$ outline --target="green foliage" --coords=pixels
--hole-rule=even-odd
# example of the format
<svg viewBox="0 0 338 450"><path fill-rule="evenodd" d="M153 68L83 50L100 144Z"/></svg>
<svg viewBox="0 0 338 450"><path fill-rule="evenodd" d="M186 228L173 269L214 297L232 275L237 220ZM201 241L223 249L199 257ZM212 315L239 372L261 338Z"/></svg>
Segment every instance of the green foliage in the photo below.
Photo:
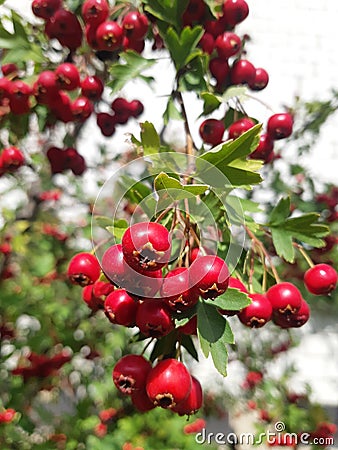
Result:
<svg viewBox="0 0 338 450"><path fill-rule="evenodd" d="M197 26L193 28L185 27L179 36L173 28L169 28L166 32L164 39L166 43L172 59L175 65L176 70L179 71L182 69L195 58L201 55L202 51L196 47L204 32L202 26Z"/></svg>

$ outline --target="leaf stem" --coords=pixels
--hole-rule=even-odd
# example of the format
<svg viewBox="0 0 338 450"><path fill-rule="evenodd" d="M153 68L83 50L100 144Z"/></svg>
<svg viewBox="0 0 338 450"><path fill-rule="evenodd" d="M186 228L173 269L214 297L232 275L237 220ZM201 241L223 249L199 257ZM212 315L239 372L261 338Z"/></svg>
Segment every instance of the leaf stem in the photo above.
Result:
<svg viewBox="0 0 338 450"><path fill-rule="evenodd" d="M314 263L303 247L300 244L293 242L293 246L299 251L308 264L311 269L312 266L313 268L315 264Z"/></svg>

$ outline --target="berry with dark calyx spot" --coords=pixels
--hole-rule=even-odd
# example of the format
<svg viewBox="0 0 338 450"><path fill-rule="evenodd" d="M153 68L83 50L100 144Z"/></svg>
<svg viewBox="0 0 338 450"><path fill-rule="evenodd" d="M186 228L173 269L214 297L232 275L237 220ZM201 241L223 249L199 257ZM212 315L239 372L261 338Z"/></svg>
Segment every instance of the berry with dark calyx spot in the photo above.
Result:
<svg viewBox="0 0 338 450"><path fill-rule="evenodd" d="M150 400L148 396L145 387L144 389L140 389L135 391L131 393L131 399L132 403L139 412L146 412L151 410L155 408L155 404Z"/></svg>
<svg viewBox="0 0 338 450"><path fill-rule="evenodd" d="M61 8L62 0L33 0L31 7L32 9L33 14L38 17L45 19L48 19L54 15L57 10Z"/></svg>
<svg viewBox="0 0 338 450"><path fill-rule="evenodd" d="M6 172L14 172L20 167L24 164L25 160L24 156L21 150L14 146L11 146L4 149L1 154L1 163L2 169Z"/></svg>
<svg viewBox="0 0 338 450"><path fill-rule="evenodd" d="M38 103L48 104L53 101L56 96L58 95L59 89L56 83L56 74L52 71L42 71L39 75L36 81L33 86L33 93L37 99Z"/></svg>
<svg viewBox="0 0 338 450"><path fill-rule="evenodd" d="M199 133L202 139L205 143L213 145L217 145L221 143L224 135L225 127L224 123L220 120L216 119L205 119L201 124L199 128Z"/></svg>
<svg viewBox="0 0 338 450"><path fill-rule="evenodd" d="M249 13L249 8L247 2L244 0L226 0L223 5L223 17L226 22L229 26L233 27L238 24L245 20Z"/></svg>
<svg viewBox="0 0 338 450"><path fill-rule="evenodd" d="M230 273L224 260L217 256L211 255L206 255L198 258L192 263L189 269L190 285L190 290L195 290L203 299L213 299L225 292L228 287Z"/></svg>
<svg viewBox="0 0 338 450"><path fill-rule="evenodd" d="M96 37L98 48L99 50L103 50L112 51L119 49L122 45L123 41L123 30L119 24L115 21L103 21L98 27L96 31Z"/></svg>
<svg viewBox="0 0 338 450"><path fill-rule="evenodd" d="M167 408L171 409L178 405L186 399L191 391L192 381L191 375L185 365L177 360L172 358L161 360L149 373L146 384L146 389L149 399L157 406L167 409Z"/></svg>
<svg viewBox="0 0 338 450"><path fill-rule="evenodd" d="M136 325L140 330L141 333L148 337L153 337L157 338L169 334L174 329L174 325L172 317L172 312L168 306L164 302L159 299L146 299L139 304L136 315Z"/></svg>
<svg viewBox="0 0 338 450"><path fill-rule="evenodd" d="M70 63L61 63L55 71L56 79L56 83L59 88L67 91L71 91L79 87L80 87L80 78L79 73L77 68L74 64Z"/></svg>
<svg viewBox="0 0 338 450"><path fill-rule="evenodd" d="M108 18L109 14L109 5L107 0L84 0L82 7L82 16L86 24L90 24L92 26L97 26Z"/></svg>
<svg viewBox="0 0 338 450"><path fill-rule="evenodd" d="M68 277L73 284L78 284L83 287L87 285L92 284L99 278L101 270L99 263L97 259L93 254L84 252L76 255L72 258L69 264L67 273Z"/></svg>
<svg viewBox="0 0 338 450"><path fill-rule="evenodd" d="M241 40L239 36L234 33L230 32L226 32L219 35L216 39L215 43L215 47L219 57L226 59L236 54L240 51L241 45Z"/></svg>
<svg viewBox="0 0 338 450"><path fill-rule="evenodd" d="M154 222L141 222L139 223L135 223L126 230L122 238L122 248L125 260L134 270L143 272L145 270L154 271L160 269L168 263L171 251L171 238L167 229L161 224Z"/></svg>
<svg viewBox="0 0 338 450"><path fill-rule="evenodd" d="M300 292L296 286L289 282L282 282L277 284L270 287L266 293L267 298L270 302L274 312L285 315L292 315L296 313L300 309L302 301L302 297Z"/></svg>
<svg viewBox="0 0 338 450"><path fill-rule="evenodd" d="M129 354L122 357L115 365L112 373L112 377L115 385L120 392L126 395L130 395L133 393L144 389L148 375L152 369L151 363L141 355Z"/></svg>
<svg viewBox="0 0 338 450"><path fill-rule="evenodd" d="M292 134L293 128L293 120L292 116L288 113L281 113L279 114L275 114L271 116L268 120L267 127L267 133L272 140L276 140L283 139L288 137Z"/></svg>
<svg viewBox="0 0 338 450"><path fill-rule="evenodd" d="M135 325L136 314L138 305L136 301L131 297L128 294L124 289L117 289L109 294L106 298L104 305L105 313L107 317L112 323L125 326L127 327L131 327Z"/></svg>
<svg viewBox="0 0 338 450"><path fill-rule="evenodd" d="M89 117L92 113L94 108L90 100L86 97L77 97L71 105L71 109L74 119L78 121L83 122L89 118Z"/></svg>
<svg viewBox="0 0 338 450"><path fill-rule="evenodd" d="M305 272L304 277L304 281L306 289L311 293L315 295L326 295L332 292L336 288L338 277L336 270L331 266L325 263L321 263L314 266L310 268Z"/></svg>
<svg viewBox="0 0 338 450"><path fill-rule="evenodd" d="M255 125L255 122L251 119L247 117L245 117L236 121L231 124L228 130L228 135L229 139L235 139L237 138L245 132L247 131Z"/></svg>
<svg viewBox="0 0 338 450"><path fill-rule="evenodd" d="M81 89L82 95L86 97L90 100L92 101L96 101L100 100L104 90L104 86L102 81L101 80L98 76L86 76L81 82Z"/></svg>
<svg viewBox="0 0 338 450"><path fill-rule="evenodd" d="M30 110L30 105L29 98L32 94L32 88L26 83L20 80L15 80L10 83L9 88L9 105L12 113L17 115L28 113Z"/></svg>
<svg viewBox="0 0 338 450"><path fill-rule="evenodd" d="M302 298L301 306L299 310L295 314L287 315L287 316L274 311L272 319L274 323L282 328L298 328L302 326L309 320L310 316L310 308L307 302Z"/></svg>
<svg viewBox="0 0 338 450"><path fill-rule="evenodd" d="M187 268L181 267L172 270L168 272L163 281L161 289L161 297L164 301L164 302L170 306L170 308L176 311L181 311L186 309L192 306L197 303L198 299L198 294L194 291L189 289L189 271Z"/></svg>
<svg viewBox="0 0 338 450"><path fill-rule="evenodd" d="M174 407L173 406L172 410L180 415L180 416L187 415L189 416L193 414L196 414L201 407L203 403L203 393L201 385L199 381L193 376L191 376L192 383L190 392L185 400L184 400Z"/></svg>
<svg viewBox="0 0 338 450"><path fill-rule="evenodd" d="M144 38L147 33L149 24L147 17L143 14L137 11L129 11L124 17L122 21L122 27L125 33L128 38L132 38L134 40L140 40Z"/></svg>
<svg viewBox="0 0 338 450"><path fill-rule="evenodd" d="M249 85L253 83L255 79L256 74L256 70L252 63L247 60L243 59L238 59L240 60L235 61L231 68L230 73L230 79L232 84L235 85L247 84Z"/></svg>
<svg viewBox="0 0 338 450"><path fill-rule="evenodd" d="M115 116L108 113L101 112L103 113L97 113L97 119L96 121L99 128L103 136L108 137L112 136L115 133L116 129L116 118Z"/></svg>
<svg viewBox="0 0 338 450"><path fill-rule="evenodd" d="M251 90L258 91L263 90L268 84L269 80L269 76L266 70L262 68L256 68L255 77L254 81L251 83L249 83L249 87Z"/></svg>
<svg viewBox="0 0 338 450"><path fill-rule="evenodd" d="M261 294L249 294L249 298L251 299L252 303L243 309L238 313L238 317L241 322L245 325L251 328L259 328L263 326L271 319L273 311L272 307L270 302L266 296Z"/></svg>
<svg viewBox="0 0 338 450"><path fill-rule="evenodd" d="M268 134L261 134L258 146L256 148L249 156L250 159L258 159L267 162L269 157L273 151L274 145L274 141L270 138Z"/></svg>

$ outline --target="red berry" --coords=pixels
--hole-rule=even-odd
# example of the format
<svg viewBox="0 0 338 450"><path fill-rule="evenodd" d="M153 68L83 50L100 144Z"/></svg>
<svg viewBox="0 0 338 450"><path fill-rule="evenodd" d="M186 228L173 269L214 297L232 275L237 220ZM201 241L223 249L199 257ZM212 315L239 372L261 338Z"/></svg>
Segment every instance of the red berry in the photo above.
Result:
<svg viewBox="0 0 338 450"><path fill-rule="evenodd" d="M249 13L249 9L248 5L245 0L226 0L223 5L223 17L227 24L233 27L241 22L245 20Z"/></svg>
<svg viewBox="0 0 338 450"><path fill-rule="evenodd" d="M230 73L230 67L228 62L222 58L216 57L217 58L212 58L209 63L209 69L211 73L215 78L219 86L227 83L229 81Z"/></svg>
<svg viewBox="0 0 338 450"><path fill-rule="evenodd" d="M131 100L133 101L129 102L129 107L128 105L129 112L132 117L138 117L143 113L144 109L144 107L141 101L137 100Z"/></svg>
<svg viewBox="0 0 338 450"><path fill-rule="evenodd" d="M48 22L46 22L45 33L51 38L57 38L61 45L67 47L74 52L82 43L82 36L83 34L81 25L76 14L64 9L58 9Z"/></svg>
<svg viewBox="0 0 338 450"><path fill-rule="evenodd" d="M310 316L310 308L307 302L302 298L301 306L299 310L295 314L287 315L276 312L273 315L273 322L282 328L297 328L302 326L309 320Z"/></svg>
<svg viewBox="0 0 338 450"><path fill-rule="evenodd" d="M161 361L151 370L148 376L146 384L146 389L149 399L157 406L171 409L183 402L188 396L191 390L192 382L191 376L184 364L174 359L170 358Z"/></svg>
<svg viewBox="0 0 338 450"><path fill-rule="evenodd" d="M247 117L242 118L236 121L231 124L228 130L228 135L229 139L235 139L237 138L245 132L247 131L255 125L255 122L251 119Z"/></svg>
<svg viewBox="0 0 338 450"><path fill-rule="evenodd" d="M134 392L144 389L148 375L152 369L151 363L142 356L140 355L129 354L122 357L116 364L112 373L112 377L115 385L124 395L130 395Z"/></svg>
<svg viewBox="0 0 338 450"><path fill-rule="evenodd" d="M189 416L196 413L201 407L203 403L203 393L201 385L199 381L195 377L191 376L192 383L190 392L185 400L184 400L174 407L173 406L172 410L180 415L180 416L187 415Z"/></svg>
<svg viewBox="0 0 338 450"><path fill-rule="evenodd" d="M252 63L247 60L241 59L236 61L235 61L231 69L230 74L231 83L235 85L243 84L247 84L249 85L253 83L255 79L256 74L256 70Z"/></svg>
<svg viewBox="0 0 338 450"><path fill-rule="evenodd" d="M107 137L112 136L115 132L116 128L115 127L116 123L116 118L115 116L108 113L98 113L97 116L97 124L102 134Z"/></svg>
<svg viewBox="0 0 338 450"><path fill-rule="evenodd" d="M65 168L65 156L63 150L59 148L55 147L50 147L47 152L47 157L50 163L51 169L52 174L61 173L62 173Z"/></svg>
<svg viewBox="0 0 338 450"><path fill-rule="evenodd" d="M125 124L129 119L130 115L129 106L129 102L125 99L121 97L116 97L118 98L115 98L111 105L112 110L115 112L115 117L116 123L123 124Z"/></svg>
<svg viewBox="0 0 338 450"><path fill-rule="evenodd" d="M215 47L219 57L226 59L238 53L241 47L241 40L237 34L230 32L226 32L219 35L215 42Z"/></svg>
<svg viewBox="0 0 338 450"><path fill-rule="evenodd" d="M129 227L125 232L122 238L122 248L125 260L129 265L137 271L149 270L152 271L160 269L168 263L170 257L171 247L171 239L168 231L162 224L151 222L140 222Z"/></svg>
<svg viewBox="0 0 338 450"><path fill-rule="evenodd" d="M78 97L71 105L71 109L74 119L78 121L83 122L89 118L89 117L92 113L94 108L90 100L86 97Z"/></svg>
<svg viewBox="0 0 338 450"><path fill-rule="evenodd" d="M139 304L136 315L136 324L142 334L148 337L155 337L157 338L169 334L174 328L173 320L171 316L171 310L164 302L159 299L147 299Z"/></svg>
<svg viewBox="0 0 338 450"><path fill-rule="evenodd" d="M115 244L107 249L103 255L102 260L102 269L106 277L113 282L116 286L122 286L127 278L127 265L124 260L121 244Z"/></svg>
<svg viewBox="0 0 338 450"><path fill-rule="evenodd" d="M33 87L33 92L38 102L44 104L48 104L54 100L58 93L58 87L56 83L56 74L52 71L42 71L39 75Z"/></svg>
<svg viewBox="0 0 338 450"><path fill-rule="evenodd" d="M123 38L123 30L117 22L113 21L103 21L98 27L96 33L96 38L99 51L100 50L112 51L116 50L122 46Z"/></svg>
<svg viewBox="0 0 338 450"><path fill-rule="evenodd" d="M104 86L103 83L99 77L95 76L87 76L86 78L82 80L81 85L81 89L82 95L86 97L92 101L96 101L100 99L104 90Z"/></svg>
<svg viewBox="0 0 338 450"><path fill-rule="evenodd" d="M302 297L300 291L292 283L286 282L281 282L269 288L266 294L267 297L270 302L274 312L278 312L280 314L288 315L297 313L301 306L302 301Z"/></svg>
<svg viewBox="0 0 338 450"><path fill-rule="evenodd" d="M256 148L249 156L252 159L259 159L264 161L267 162L269 157L273 151L274 146L274 142L273 141L269 136L268 134L261 134L258 146Z"/></svg>
<svg viewBox="0 0 338 450"><path fill-rule="evenodd" d="M122 27L124 30L126 35L129 39L131 38L135 40L139 40L145 37L148 30L149 23L147 17L143 14L137 11L131 11L125 15L122 21Z"/></svg>
<svg viewBox="0 0 338 450"><path fill-rule="evenodd" d="M249 87L251 90L258 91L263 90L267 85L269 81L269 76L266 70L262 68L256 68L255 77L254 81L251 83L249 83Z"/></svg>
<svg viewBox="0 0 338 450"><path fill-rule="evenodd" d="M6 98L9 98L10 87L11 87L12 82L8 79L6 77L2 77L1 79L0 77L0 101L1 101Z"/></svg>
<svg viewBox="0 0 338 450"><path fill-rule="evenodd" d="M8 77L6 76L17 74L18 70L19 70L17 65L14 63L8 63L1 66L1 70L4 77Z"/></svg>
<svg viewBox="0 0 338 450"><path fill-rule="evenodd" d="M55 73L57 81L57 86L61 89L68 91L71 91L79 87L80 87L80 78L79 73L77 68L74 64L70 63L63 63L57 67Z"/></svg>
<svg viewBox="0 0 338 450"><path fill-rule="evenodd" d="M99 278L101 269L98 261L96 257L89 253L84 252L76 255L72 258L69 264L67 273L68 277L72 283L82 285L80 286L85 286L89 284L92 284Z"/></svg>
<svg viewBox="0 0 338 450"><path fill-rule="evenodd" d="M224 130L225 132L225 127L224 123L220 120L214 119L207 119L203 121L199 128L199 132L202 139L205 143L213 145L217 145L221 143L223 138Z"/></svg>
<svg viewBox="0 0 338 450"><path fill-rule="evenodd" d="M267 124L267 132L270 138L274 140L283 139L288 137L292 134L293 128L293 119L291 115L287 113L282 113L278 114L275 114L270 117Z"/></svg>
<svg viewBox="0 0 338 450"><path fill-rule="evenodd" d="M161 297L167 305L168 304L174 311L181 311L190 307L197 303L198 299L198 295L196 292L189 289L189 270L183 267L174 269L167 274L164 279L161 290Z"/></svg>
<svg viewBox="0 0 338 450"><path fill-rule="evenodd" d="M197 335L197 315L194 315L186 324L179 327L178 326L178 331L183 334L190 335Z"/></svg>
<svg viewBox="0 0 338 450"><path fill-rule="evenodd" d="M28 84L21 81L21 80L17 80L10 83L9 88L9 105L12 113L17 114L24 114L30 111L30 107L29 98L32 93L32 89Z"/></svg>
<svg viewBox="0 0 338 450"><path fill-rule="evenodd" d="M124 36L122 45L124 50L133 50L138 53L141 54L143 51L145 47L145 41L141 39L142 40L137 40Z"/></svg>
<svg viewBox="0 0 338 450"><path fill-rule="evenodd" d="M138 305L136 301L131 297L128 294L124 289L117 289L108 295L105 301L104 305L105 313L108 318L112 323L125 326L130 327L135 325L136 314Z"/></svg>
<svg viewBox="0 0 338 450"><path fill-rule="evenodd" d="M16 412L14 409L10 408L8 408L1 412L0 413L0 423L8 423L12 422L15 416Z"/></svg>
<svg viewBox="0 0 338 450"><path fill-rule="evenodd" d="M107 0L84 0L82 7L82 16L86 24L90 24L92 26L97 26L108 18L109 14L109 5Z"/></svg>
<svg viewBox="0 0 338 450"><path fill-rule="evenodd" d="M146 412L151 410L155 408L155 406L153 402L151 402L148 396L145 387L144 389L140 389L133 392L132 391L131 398L132 402L136 409L141 412Z"/></svg>
<svg viewBox="0 0 338 450"><path fill-rule="evenodd" d="M338 277L336 270L331 266L325 263L321 263L314 266L307 270L304 275L304 282L307 289L310 293L317 295L326 295L333 291L336 288Z"/></svg>
<svg viewBox="0 0 338 450"><path fill-rule="evenodd" d="M65 123L72 122L73 120L73 115L71 109L71 101L69 97L66 92L59 91L57 95L49 101L48 99L48 104L51 110L57 119Z"/></svg>
<svg viewBox="0 0 338 450"><path fill-rule="evenodd" d="M251 304L241 310L238 315L239 320L245 325L252 328L259 328L265 325L271 318L273 310L270 302L266 296L261 294L248 294L252 302Z"/></svg>
<svg viewBox="0 0 338 450"><path fill-rule="evenodd" d="M54 15L57 10L62 7L61 6L62 0L33 0L32 5L32 10L34 14L38 17L45 19L48 19Z"/></svg>
<svg viewBox="0 0 338 450"><path fill-rule="evenodd" d="M198 258L192 263L189 269L190 279L190 289L194 289L202 298L206 299L210 298L213 299L225 292L228 286L229 280L229 271L225 261L217 256L211 255L206 255Z"/></svg>
<svg viewBox="0 0 338 450"><path fill-rule="evenodd" d="M190 25L194 22L200 22L203 18L205 14L206 6L203 0L190 0L186 9L183 14L183 24L186 25Z"/></svg>
<svg viewBox="0 0 338 450"><path fill-rule="evenodd" d="M16 147L12 146L4 149L1 154L1 162L2 170L6 171L7 172L14 172L20 167L24 164L25 160L24 156L21 150L20 150Z"/></svg>
<svg viewBox="0 0 338 450"><path fill-rule="evenodd" d="M204 25L206 32L210 33L215 39L220 35L225 32L226 28L227 30L227 25L224 20L222 16L215 20L206 20Z"/></svg>
<svg viewBox="0 0 338 450"><path fill-rule="evenodd" d="M215 40L212 34L205 31L202 37L199 42L199 45L204 52L210 55L211 55L215 47Z"/></svg>

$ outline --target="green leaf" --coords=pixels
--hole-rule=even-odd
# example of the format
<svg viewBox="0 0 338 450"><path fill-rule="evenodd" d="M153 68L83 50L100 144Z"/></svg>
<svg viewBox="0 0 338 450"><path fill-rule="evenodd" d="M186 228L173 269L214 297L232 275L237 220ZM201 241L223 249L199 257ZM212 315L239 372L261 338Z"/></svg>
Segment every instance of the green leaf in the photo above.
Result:
<svg viewBox="0 0 338 450"><path fill-rule="evenodd" d="M203 111L201 114L201 116L210 114L214 111L219 108L222 103L222 97L209 92L201 92L201 97L204 103L203 106Z"/></svg>
<svg viewBox="0 0 338 450"><path fill-rule="evenodd" d="M285 222L286 218L289 217L290 213L290 197L284 197L286 198L281 198L279 202L277 204L273 209L270 215L269 219L269 223L271 226L278 225L284 222Z"/></svg>
<svg viewBox="0 0 338 450"><path fill-rule="evenodd" d="M295 255L295 251L292 242L292 238L290 234L286 232L281 228L271 227L271 232L274 246L278 255L283 258L288 262L293 263Z"/></svg>
<svg viewBox="0 0 338 450"><path fill-rule="evenodd" d="M144 9L149 12L154 16L163 21L172 25L179 30L182 20L183 13L187 7L189 0L144 0L143 2L145 5Z"/></svg>
<svg viewBox="0 0 338 450"><path fill-rule="evenodd" d="M93 216L94 219L98 226L104 229L105 229L110 226L113 226L114 224L114 219L111 218L106 216Z"/></svg>
<svg viewBox="0 0 338 450"><path fill-rule="evenodd" d="M171 177L162 171L154 180L154 186L155 190L159 193L164 190L169 196L173 200L181 200L185 198L191 198L205 193L209 186L200 184L188 185L184 185L179 181L175 178Z"/></svg>
<svg viewBox="0 0 338 450"><path fill-rule="evenodd" d="M164 123L166 125L168 124L170 120L183 120L182 114L175 104L175 103L174 99L170 96L167 104L166 109L163 115Z"/></svg>
<svg viewBox="0 0 338 450"><path fill-rule="evenodd" d="M234 288L228 288L225 293L221 295L213 300L206 300L206 303L213 306L221 309L232 310L236 311L244 308L249 305L251 301L248 295Z"/></svg>
<svg viewBox="0 0 338 450"><path fill-rule="evenodd" d="M174 28L170 27L166 32L164 39L173 61L177 70L179 70L186 66L188 63L196 57L202 54L201 48L197 48L197 45L202 36L204 32L203 28L201 26L197 26L193 28L188 27L184 27L180 35L178 35Z"/></svg>
<svg viewBox="0 0 338 450"><path fill-rule="evenodd" d="M180 343L197 362L199 360L197 351L196 350L194 343L191 336L183 334L182 334L180 338Z"/></svg>
<svg viewBox="0 0 338 450"><path fill-rule="evenodd" d="M107 84L112 90L112 92L116 92L120 90L126 83L135 79L139 78L148 83L153 81L153 77L148 77L142 76L142 72L147 69L151 67L156 63L157 59L148 59L143 57L134 51L129 50L120 54L120 58L118 62L114 64L112 64L109 71L113 79Z"/></svg>
<svg viewBox="0 0 338 450"><path fill-rule="evenodd" d="M211 354L215 368L217 369L219 373L225 377L227 376L227 370L228 356L227 345L222 341L217 341L217 342L211 345Z"/></svg>
<svg viewBox="0 0 338 450"><path fill-rule="evenodd" d="M124 233L128 227L129 226L127 221L124 219L113 220L113 225L106 226L106 230L115 236L116 238L121 239Z"/></svg>
<svg viewBox="0 0 338 450"><path fill-rule="evenodd" d="M207 57L202 54L202 55L195 58L196 59L191 60L186 70L182 70L182 74L179 79L179 90L183 92L184 91L193 91L196 95L196 93L205 91L207 88L207 84L205 78L205 68Z"/></svg>
<svg viewBox="0 0 338 450"><path fill-rule="evenodd" d="M147 155L159 152L161 144L160 142L160 138L153 124L147 121L139 125L141 128L141 144L143 148L143 155Z"/></svg>

